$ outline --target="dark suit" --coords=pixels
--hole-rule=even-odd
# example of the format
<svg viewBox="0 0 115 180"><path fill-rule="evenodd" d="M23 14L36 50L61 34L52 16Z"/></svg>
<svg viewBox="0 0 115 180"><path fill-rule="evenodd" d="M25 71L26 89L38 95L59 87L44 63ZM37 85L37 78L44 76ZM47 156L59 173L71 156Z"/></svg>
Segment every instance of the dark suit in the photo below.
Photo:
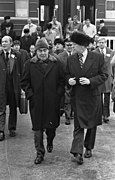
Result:
<svg viewBox="0 0 115 180"><path fill-rule="evenodd" d="M98 27L97 29L97 33L100 32L99 35L100 36L107 36L108 34L108 30L104 25L102 28Z"/></svg>
<svg viewBox="0 0 115 180"><path fill-rule="evenodd" d="M71 114L71 105L70 100L71 102L70 95L70 88L69 90L65 84L65 94L63 98L62 96L62 101L61 108L64 109L66 119L68 119L69 121ZM67 51L63 51L63 52L59 54L59 58L61 62L64 74L65 74L66 70L67 62L68 55L69 56Z"/></svg>
<svg viewBox="0 0 115 180"><path fill-rule="evenodd" d="M6 30L3 30L1 33L2 38L3 37L6 36L6 35L11 37L14 42L17 38L16 36L16 32L14 30L10 29L9 33L7 35Z"/></svg>
<svg viewBox="0 0 115 180"><path fill-rule="evenodd" d="M43 143L43 129L46 129L46 133L48 136L47 141L49 144L49 141L52 142L54 137L55 137L55 129L59 126L60 122L60 97L63 95L64 91L64 76L61 68L60 63L55 57L51 56L49 56L47 64L42 63L38 58L36 54L31 60L26 63L25 67L21 84L22 84L22 87L26 94L26 96L29 101L30 112L32 123L32 129L36 132L35 135L35 146L38 154L44 156L45 151ZM40 82L38 83L35 82Z"/></svg>
<svg viewBox="0 0 115 180"><path fill-rule="evenodd" d="M21 49L23 49L27 51L29 54L30 50L30 46L35 44L34 40L30 35L26 37L25 34L24 36L20 38L21 45Z"/></svg>
<svg viewBox="0 0 115 180"><path fill-rule="evenodd" d="M100 86L100 91L102 94L102 114L105 118L105 116L108 117L110 116L110 96L112 85L112 67L110 63L111 61L111 59L113 55L112 50L107 47L106 48L106 54L104 56L105 63L107 68L108 75L108 79ZM100 53L100 51L98 47L95 51L95 52ZM103 98L103 94L104 96L104 101Z"/></svg>
<svg viewBox="0 0 115 180"><path fill-rule="evenodd" d="M1 31L5 30L7 22L5 21L4 20L1 24ZM11 21L7 24L10 24L11 29L13 30L13 23Z"/></svg>
<svg viewBox="0 0 115 180"><path fill-rule="evenodd" d="M80 66L79 60L77 54L71 55L73 56L68 57L66 75L67 81L67 83L70 78L75 77L76 79L76 85L72 86L71 96L74 113L74 138L72 144L71 153L75 155L76 153L82 154L83 152L83 143L87 150L88 149L93 149L95 140L96 128L97 126L102 124L102 119L101 102L101 98L99 89L99 85L100 85L106 80L108 76L106 68L104 63L104 59L103 56L97 53L93 52L88 52L85 62L82 69ZM79 78L82 78L80 77L85 77L89 79L90 81L90 85L81 85L79 82ZM84 128L88 129L85 139L85 143L84 140Z"/></svg>
<svg viewBox="0 0 115 180"><path fill-rule="evenodd" d="M9 105L10 113L9 111L9 116L8 129L11 130L16 130L17 116L17 107L19 107L20 99L20 92L21 88L20 87L21 69L21 63L20 54L16 53L15 51L11 50L11 56L9 59L9 70L8 68L8 64L6 61L5 56L3 50L0 54L0 131L4 131L5 125L5 115L6 105Z"/></svg>

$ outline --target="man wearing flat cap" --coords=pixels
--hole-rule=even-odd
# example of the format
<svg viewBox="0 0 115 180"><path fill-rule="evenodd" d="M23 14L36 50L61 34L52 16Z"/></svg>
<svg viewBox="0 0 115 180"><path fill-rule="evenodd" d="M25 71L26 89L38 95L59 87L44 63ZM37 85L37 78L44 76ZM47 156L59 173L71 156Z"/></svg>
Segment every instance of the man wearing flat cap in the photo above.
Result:
<svg viewBox="0 0 115 180"><path fill-rule="evenodd" d="M47 136L47 150L50 154L51 153L53 149L53 140L56 134L56 128L59 126L60 122L60 99L64 92L64 86L65 80L62 68L61 69L60 61L56 59L56 57L50 55L49 52L49 47L48 43L45 38L41 38L41 39L37 41L35 46L36 48L36 55L30 60L25 64L25 67L21 83L22 87L26 94L26 96L29 101L30 112L32 124L32 129L34 132L34 139L35 147L37 154L37 156L34 162L35 164L39 164L43 161L45 153L45 149L43 141L43 134L44 130Z"/></svg>
<svg viewBox="0 0 115 180"><path fill-rule="evenodd" d="M84 157L89 159L92 155L92 149L94 148L96 133L96 128L97 126L102 124L101 98L99 87L108 77L107 71L105 66L104 59L103 55L90 51L88 52L87 48L90 42L91 42L91 38L88 36L84 34L76 32L74 32L71 37L71 41L73 42L74 50L75 54L74 54L67 59L66 79L67 79L68 86L72 88L71 95L72 106L74 111L74 125L73 140L71 150L70 152L73 154L73 159L79 164L83 164L83 147L85 147L85 152ZM84 140L84 129L88 129L87 130Z"/></svg>

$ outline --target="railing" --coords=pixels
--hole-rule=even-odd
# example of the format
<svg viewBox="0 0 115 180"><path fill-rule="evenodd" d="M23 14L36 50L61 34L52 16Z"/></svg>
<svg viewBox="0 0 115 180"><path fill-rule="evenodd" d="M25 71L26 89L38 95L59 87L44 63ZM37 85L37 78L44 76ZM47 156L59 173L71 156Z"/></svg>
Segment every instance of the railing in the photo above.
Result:
<svg viewBox="0 0 115 180"><path fill-rule="evenodd" d="M107 41L107 47L109 47L111 49L115 50L115 37L113 36L103 36Z"/></svg>

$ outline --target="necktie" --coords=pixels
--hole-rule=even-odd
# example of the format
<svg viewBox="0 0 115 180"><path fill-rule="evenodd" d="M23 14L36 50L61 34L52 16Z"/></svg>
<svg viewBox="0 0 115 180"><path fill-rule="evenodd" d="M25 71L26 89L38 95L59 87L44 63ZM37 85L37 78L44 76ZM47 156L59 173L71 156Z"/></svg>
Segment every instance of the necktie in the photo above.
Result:
<svg viewBox="0 0 115 180"><path fill-rule="evenodd" d="M104 52L102 48L101 50L101 54L104 55Z"/></svg>
<svg viewBox="0 0 115 180"><path fill-rule="evenodd" d="M9 60L9 52L6 52L6 56L5 57L7 63Z"/></svg>
<svg viewBox="0 0 115 180"><path fill-rule="evenodd" d="M7 73L10 74L10 67L9 56L9 52L6 52L6 58L5 58L7 65Z"/></svg>
<svg viewBox="0 0 115 180"><path fill-rule="evenodd" d="M84 63L83 60L82 56L83 58L83 54L79 53L78 56L81 69L82 68Z"/></svg>

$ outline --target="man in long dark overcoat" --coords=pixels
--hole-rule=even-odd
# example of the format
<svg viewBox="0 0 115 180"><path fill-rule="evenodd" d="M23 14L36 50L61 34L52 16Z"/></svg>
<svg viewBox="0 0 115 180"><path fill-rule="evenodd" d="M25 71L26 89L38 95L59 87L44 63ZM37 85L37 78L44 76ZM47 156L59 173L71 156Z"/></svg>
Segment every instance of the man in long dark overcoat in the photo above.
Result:
<svg viewBox="0 0 115 180"><path fill-rule="evenodd" d="M14 136L16 135L15 133L17 122L17 107L19 107L20 101L20 93L21 89L20 85L21 73L21 59L20 54L17 53L11 48L12 44L12 38L9 36L4 36L2 39L1 44L2 42L2 49L0 52L0 141L4 140L5 136L4 131L5 127L6 111L6 106L8 103L9 107L9 116L8 127L10 135L10 136Z"/></svg>
<svg viewBox="0 0 115 180"><path fill-rule="evenodd" d="M102 55L94 52L88 52L87 47L92 39L90 37L81 33L75 32L74 32L71 37L71 41L73 42L74 48L74 52L77 52L68 58L67 63L67 70L66 75L67 81L69 86L72 87L71 96L74 113L74 131L73 136L74 134L71 150L71 152L74 156L74 160L79 164L83 164L83 146L85 146L86 150L84 155L87 159L88 158L92 156L92 152L91 151L94 147L96 132L96 128L97 126L102 124L101 100L101 98L100 93L98 87L106 80L108 76L104 62L104 59ZM84 131L85 127L87 130L86 135L84 141Z"/></svg>
<svg viewBox="0 0 115 180"><path fill-rule="evenodd" d="M64 74L61 68L60 62L55 57L50 55L49 52L49 46L46 40L44 39L39 39L41 40L37 41L36 48L36 55L29 61L25 64L25 67L21 83L22 87L26 94L26 96L29 101L30 112L32 124L32 128L34 132L35 147L37 152L37 156L34 162L36 164L40 164L43 160L45 154L45 150L43 142L43 133L45 129L45 131L47 135L47 150L48 152L52 152L53 146L53 140L55 136L56 130L60 123L60 99L64 92L64 82L65 84Z"/></svg>

